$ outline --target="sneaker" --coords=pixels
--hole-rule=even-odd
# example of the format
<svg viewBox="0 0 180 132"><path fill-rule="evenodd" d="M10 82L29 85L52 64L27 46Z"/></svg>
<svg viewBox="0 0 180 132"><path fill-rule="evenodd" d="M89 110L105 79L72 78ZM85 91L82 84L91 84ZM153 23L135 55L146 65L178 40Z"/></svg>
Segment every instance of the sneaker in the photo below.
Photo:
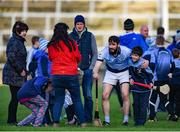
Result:
<svg viewBox="0 0 180 132"><path fill-rule="evenodd" d="M148 122L155 122L155 120L153 119L148 119Z"/></svg>
<svg viewBox="0 0 180 132"><path fill-rule="evenodd" d="M127 122L123 122L124 127L125 126L128 126L128 122L126 121Z"/></svg>
<svg viewBox="0 0 180 132"><path fill-rule="evenodd" d="M168 120L171 121L178 121L178 116L176 115L168 115Z"/></svg>
<svg viewBox="0 0 180 132"><path fill-rule="evenodd" d="M88 125L85 123L81 123L80 126L82 128L84 128Z"/></svg>
<svg viewBox="0 0 180 132"><path fill-rule="evenodd" d="M103 126L109 126L111 124L109 122L103 121Z"/></svg>
<svg viewBox="0 0 180 132"><path fill-rule="evenodd" d="M154 122L158 121L157 118L158 117L149 117L148 120L148 122Z"/></svg>
<svg viewBox="0 0 180 132"><path fill-rule="evenodd" d="M71 125L77 125L78 123L77 117L75 115L72 120L66 123L66 124Z"/></svg>
<svg viewBox="0 0 180 132"><path fill-rule="evenodd" d="M53 127L59 127L59 123L53 123Z"/></svg>

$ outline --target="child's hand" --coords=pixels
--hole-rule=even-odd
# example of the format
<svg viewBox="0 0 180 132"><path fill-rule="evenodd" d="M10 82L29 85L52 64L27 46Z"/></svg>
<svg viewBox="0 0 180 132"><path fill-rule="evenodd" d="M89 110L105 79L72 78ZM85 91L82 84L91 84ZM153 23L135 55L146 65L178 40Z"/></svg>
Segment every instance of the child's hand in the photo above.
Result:
<svg viewBox="0 0 180 132"><path fill-rule="evenodd" d="M133 85L134 84L134 80L132 79L130 79L130 84Z"/></svg>
<svg viewBox="0 0 180 132"><path fill-rule="evenodd" d="M151 89L153 87L153 83L150 83Z"/></svg>
<svg viewBox="0 0 180 132"><path fill-rule="evenodd" d="M168 76L170 78L172 78L172 73L169 73Z"/></svg>
<svg viewBox="0 0 180 132"><path fill-rule="evenodd" d="M147 60L143 60L143 62L141 66L141 68L145 69L146 68L148 67L149 63L149 61Z"/></svg>
<svg viewBox="0 0 180 132"><path fill-rule="evenodd" d="M52 85L50 84L48 84L47 88L45 90L46 93L48 93L52 91L53 89Z"/></svg>
<svg viewBox="0 0 180 132"><path fill-rule="evenodd" d="M27 80L31 80L32 78L31 74L30 76L29 74L27 77Z"/></svg>

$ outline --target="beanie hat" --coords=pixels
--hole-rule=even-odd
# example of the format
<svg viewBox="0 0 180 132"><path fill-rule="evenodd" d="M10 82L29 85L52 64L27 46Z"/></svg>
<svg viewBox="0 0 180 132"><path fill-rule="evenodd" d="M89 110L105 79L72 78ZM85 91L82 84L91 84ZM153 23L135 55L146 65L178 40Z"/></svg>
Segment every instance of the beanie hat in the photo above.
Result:
<svg viewBox="0 0 180 132"><path fill-rule="evenodd" d="M124 22L124 30L133 30L134 28L134 23L132 19L126 19Z"/></svg>
<svg viewBox="0 0 180 132"><path fill-rule="evenodd" d="M83 16L81 15L77 15L74 20L74 24L75 26L77 22L83 22L81 23L85 24L85 20Z"/></svg>
<svg viewBox="0 0 180 132"><path fill-rule="evenodd" d="M40 38L39 41L40 44L39 49L44 51L45 50L47 49L47 45L49 42L49 41L43 38Z"/></svg>
<svg viewBox="0 0 180 132"><path fill-rule="evenodd" d="M175 36L175 40L177 41L180 40L180 32L178 32Z"/></svg>

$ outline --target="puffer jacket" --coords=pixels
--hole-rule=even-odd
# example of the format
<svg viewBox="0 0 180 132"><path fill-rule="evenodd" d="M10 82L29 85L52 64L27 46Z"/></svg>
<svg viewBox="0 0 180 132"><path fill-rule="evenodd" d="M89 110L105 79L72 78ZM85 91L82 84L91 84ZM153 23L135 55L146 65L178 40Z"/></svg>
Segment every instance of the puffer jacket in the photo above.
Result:
<svg viewBox="0 0 180 132"><path fill-rule="evenodd" d="M4 66L3 71L3 83L12 86L21 87L24 82L26 79L26 77L22 77L21 74L21 73L24 69L26 72L26 62L27 52L24 43L25 39L21 37L16 35L17 34L13 34L13 35L9 40L7 45L6 54L7 60Z"/></svg>

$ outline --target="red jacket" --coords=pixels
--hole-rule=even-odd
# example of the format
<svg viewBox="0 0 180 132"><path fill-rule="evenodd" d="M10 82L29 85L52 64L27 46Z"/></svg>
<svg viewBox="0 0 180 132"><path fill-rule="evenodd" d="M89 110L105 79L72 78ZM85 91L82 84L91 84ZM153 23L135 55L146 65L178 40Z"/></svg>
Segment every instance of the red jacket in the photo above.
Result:
<svg viewBox="0 0 180 132"><path fill-rule="evenodd" d="M56 46L50 45L48 48L48 52L49 58L52 63L51 72L52 75L74 75L78 74L78 63L80 62L81 58L80 51L79 53L78 47L75 41L74 41L76 48L76 50L71 52L70 52L68 48L64 43L65 42L61 41L57 44L61 45L61 46L63 50L59 50L54 47Z"/></svg>

